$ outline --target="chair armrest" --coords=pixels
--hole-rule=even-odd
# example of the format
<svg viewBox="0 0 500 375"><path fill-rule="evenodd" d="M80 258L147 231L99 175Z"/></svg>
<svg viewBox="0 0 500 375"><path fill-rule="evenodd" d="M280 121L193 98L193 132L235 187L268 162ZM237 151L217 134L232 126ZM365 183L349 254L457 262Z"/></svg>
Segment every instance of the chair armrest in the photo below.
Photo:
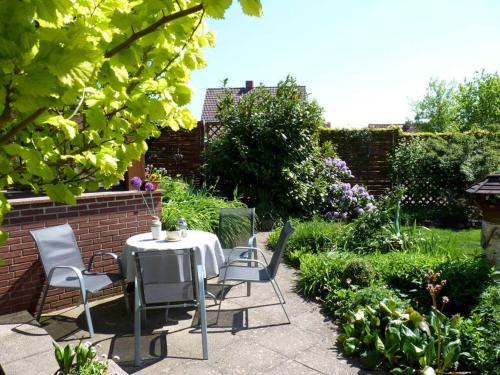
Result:
<svg viewBox="0 0 500 375"><path fill-rule="evenodd" d="M256 242L257 238L256 235L254 235L250 237L248 243L248 247L256 247Z"/></svg>
<svg viewBox="0 0 500 375"><path fill-rule="evenodd" d="M236 259L228 263L226 267L228 267L235 263L256 263L262 266L263 270L267 268L267 265L263 262L255 259L239 258L241 259Z"/></svg>
<svg viewBox="0 0 500 375"><path fill-rule="evenodd" d="M114 253L110 252L105 253L101 252L97 252L90 256L87 269L90 272L94 259L94 257L99 256L101 256L102 257L106 255L112 257L118 264L120 268L120 273L121 271L121 265L119 261L119 257Z"/></svg>
<svg viewBox="0 0 500 375"><path fill-rule="evenodd" d="M256 251L261 254L266 264L268 265L268 262L266 257L263 251L257 247L250 246L246 247L242 246L237 246L239 247L236 247L232 250L237 249L244 249Z"/></svg>
<svg viewBox="0 0 500 375"><path fill-rule="evenodd" d="M52 268L51 269L47 277L47 279L49 286L54 272L57 269L68 269L73 271L77 277L79 281L81 292L82 290L82 297L83 295L85 300L86 296L86 291L83 276L81 270L73 266L56 266Z"/></svg>

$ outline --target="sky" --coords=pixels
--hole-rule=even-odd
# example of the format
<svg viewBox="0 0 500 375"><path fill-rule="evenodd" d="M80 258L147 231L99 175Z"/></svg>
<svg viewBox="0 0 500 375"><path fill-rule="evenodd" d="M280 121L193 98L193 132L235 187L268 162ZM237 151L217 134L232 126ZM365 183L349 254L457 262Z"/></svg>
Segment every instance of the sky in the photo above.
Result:
<svg viewBox="0 0 500 375"><path fill-rule="evenodd" d="M204 51L209 64L206 68L192 73L192 84L195 91L190 108L196 117L200 118L206 87L221 87L223 79L227 78L229 87L243 87L246 80L253 80L255 84L275 85L290 73L324 109L324 118L335 127L366 127L368 123L401 123L412 118L411 103L424 95L429 78L461 81L484 69L489 72L500 71L500 0L262 0L264 15L260 18L244 16L237 1L233 0L233 4L223 20L207 19L208 28L216 32L216 47Z"/></svg>

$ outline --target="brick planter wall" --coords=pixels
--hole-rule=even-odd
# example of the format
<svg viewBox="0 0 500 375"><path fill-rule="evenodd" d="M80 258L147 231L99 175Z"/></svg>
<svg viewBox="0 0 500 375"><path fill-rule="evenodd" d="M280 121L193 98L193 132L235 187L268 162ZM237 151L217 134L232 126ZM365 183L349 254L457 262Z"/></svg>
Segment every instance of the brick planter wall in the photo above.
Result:
<svg viewBox="0 0 500 375"><path fill-rule="evenodd" d="M38 305L45 277L35 244L29 232L30 230L67 223L74 229L85 265L95 251L120 253L127 238L138 233L150 231L150 219L140 193L136 191L119 191L113 192L88 193L78 197L76 206L56 204L45 197L11 199L12 211L5 216L2 229L9 232L10 237L6 243L0 247L0 259L6 260L6 265L0 267L0 315L23 310L34 312ZM79 291L58 289L50 289L43 311L58 309L75 304L79 299ZM92 270L100 272L112 272L117 270L112 259L108 256L101 260L98 256ZM93 295L93 299L114 294L121 293L121 288L118 284ZM161 192L155 192L153 196L155 209L160 215L161 203Z"/></svg>

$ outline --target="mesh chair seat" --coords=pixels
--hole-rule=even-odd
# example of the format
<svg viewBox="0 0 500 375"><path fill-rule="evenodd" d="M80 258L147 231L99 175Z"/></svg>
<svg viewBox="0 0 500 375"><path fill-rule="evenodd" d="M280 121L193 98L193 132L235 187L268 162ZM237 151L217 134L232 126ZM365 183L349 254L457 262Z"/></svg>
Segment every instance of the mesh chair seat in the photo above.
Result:
<svg viewBox="0 0 500 375"><path fill-rule="evenodd" d="M225 280L228 281L241 281L262 282L266 282L270 281L269 274L266 269L261 268L257 267L235 266L228 266L220 269L219 283Z"/></svg>
<svg viewBox="0 0 500 375"><path fill-rule="evenodd" d="M82 273L86 291L89 293L94 293L115 282L119 281L123 278L120 274L102 273L94 273L83 270ZM56 269L54 273L49 286L63 288L73 288L77 289L80 288L79 280L73 271L66 269Z"/></svg>

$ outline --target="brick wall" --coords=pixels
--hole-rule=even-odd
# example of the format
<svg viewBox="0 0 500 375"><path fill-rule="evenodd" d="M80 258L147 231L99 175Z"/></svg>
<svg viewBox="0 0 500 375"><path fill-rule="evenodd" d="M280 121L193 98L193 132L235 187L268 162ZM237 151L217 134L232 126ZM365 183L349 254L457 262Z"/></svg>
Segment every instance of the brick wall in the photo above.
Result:
<svg viewBox="0 0 500 375"><path fill-rule="evenodd" d="M0 259L5 259L6 265L0 267L0 315L23 310L34 312L37 307L45 280L44 274L35 244L29 232L29 230L69 223L75 232L85 265L93 253L97 251L120 253L127 238L138 233L150 231L150 219L140 193L136 191L118 191L116 192L88 193L78 197L76 206L55 204L45 197L13 199L9 201L12 206L12 211L5 216L2 229L9 232L10 237L4 245L0 247ZM50 289L43 311L54 310L77 303L79 299L79 291L58 289ZM100 272L111 272L117 270L112 259L106 256L103 260L97 257L92 270ZM121 287L117 285L108 288L92 296L93 299L122 292ZM153 198L155 208L159 215L161 204L161 192L155 192Z"/></svg>

